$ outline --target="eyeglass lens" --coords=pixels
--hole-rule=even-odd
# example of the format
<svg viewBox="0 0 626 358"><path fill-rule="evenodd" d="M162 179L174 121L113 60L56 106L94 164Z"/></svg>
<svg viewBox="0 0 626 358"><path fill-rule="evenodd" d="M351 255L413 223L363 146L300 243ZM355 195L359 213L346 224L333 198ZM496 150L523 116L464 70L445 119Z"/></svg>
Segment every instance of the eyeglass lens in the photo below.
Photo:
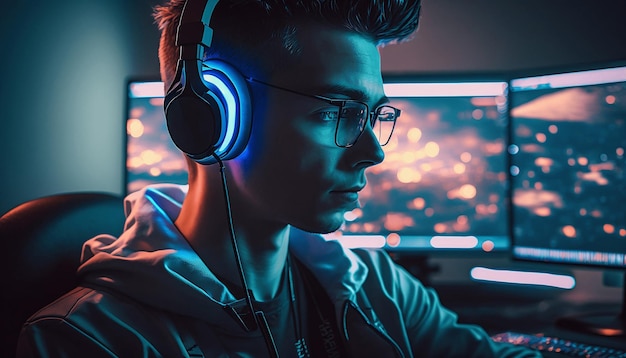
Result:
<svg viewBox="0 0 626 358"><path fill-rule="evenodd" d="M354 144L364 130L370 115L365 104L357 102L346 102L342 108L337 125L336 138L336 144L344 147L348 147ZM381 146L387 144L392 134L395 125L396 115L396 111L393 107L385 106L381 106L376 111L372 119L373 131Z"/></svg>

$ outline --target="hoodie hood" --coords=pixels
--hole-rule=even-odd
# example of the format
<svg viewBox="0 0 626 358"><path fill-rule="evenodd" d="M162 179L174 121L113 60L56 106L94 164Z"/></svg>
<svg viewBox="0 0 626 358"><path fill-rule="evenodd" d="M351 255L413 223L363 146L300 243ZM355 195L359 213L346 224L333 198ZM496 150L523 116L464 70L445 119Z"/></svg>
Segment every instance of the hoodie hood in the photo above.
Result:
<svg viewBox="0 0 626 358"><path fill-rule="evenodd" d="M180 212L188 187L170 184L160 184L147 187L128 196L124 204L127 217L123 234L118 238L108 235L100 235L84 243L78 275L85 286L94 285L132 298L144 304L178 314L212 322L228 330L241 331L240 326L225 308L241 304L207 267L174 225L174 221ZM337 307L341 307L346 300L353 300L356 292L365 280L367 269L364 263L353 253L336 241L328 241L320 235L307 233L292 227L289 242L289 250L299 260L308 267L322 284Z"/></svg>

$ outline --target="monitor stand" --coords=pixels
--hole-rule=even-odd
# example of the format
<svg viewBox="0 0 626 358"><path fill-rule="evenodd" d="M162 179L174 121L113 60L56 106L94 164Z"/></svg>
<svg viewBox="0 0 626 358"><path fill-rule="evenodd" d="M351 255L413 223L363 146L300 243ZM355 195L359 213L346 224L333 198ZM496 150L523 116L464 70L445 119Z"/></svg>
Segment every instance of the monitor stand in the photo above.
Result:
<svg viewBox="0 0 626 358"><path fill-rule="evenodd" d="M556 323L559 327L576 331L604 336L626 336L626 275L624 275L624 281L622 284L622 299L620 312L616 313L593 313L577 316L562 317L557 319Z"/></svg>

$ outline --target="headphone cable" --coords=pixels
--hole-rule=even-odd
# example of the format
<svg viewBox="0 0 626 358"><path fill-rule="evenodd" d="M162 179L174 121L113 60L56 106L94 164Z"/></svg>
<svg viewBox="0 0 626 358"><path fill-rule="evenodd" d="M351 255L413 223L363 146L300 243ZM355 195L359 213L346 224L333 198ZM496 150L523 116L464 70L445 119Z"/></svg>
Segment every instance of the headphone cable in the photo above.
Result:
<svg viewBox="0 0 626 358"><path fill-rule="evenodd" d="M246 323L245 325L246 329L250 331L258 327L262 332L271 358L278 358L278 354L273 337L270 330L263 311L255 312L253 304L253 293L248 287L246 280L240 255L237 244L234 228L232 213L225 172L225 167L222 161L217 154L214 153L213 155L220 167L220 173L222 181L224 195L230 236L236 263L242 286L245 293L245 299L256 327L249 327Z"/></svg>

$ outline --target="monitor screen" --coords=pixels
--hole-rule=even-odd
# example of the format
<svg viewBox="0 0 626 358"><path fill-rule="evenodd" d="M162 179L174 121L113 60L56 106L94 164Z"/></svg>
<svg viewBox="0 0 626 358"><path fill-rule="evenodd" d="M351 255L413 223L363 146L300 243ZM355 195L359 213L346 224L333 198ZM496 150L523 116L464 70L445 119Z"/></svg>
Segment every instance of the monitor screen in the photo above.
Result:
<svg viewBox="0 0 626 358"><path fill-rule="evenodd" d="M164 94L163 82L158 81L129 81L127 91L126 144L126 192L131 193L138 190L147 185L157 183L166 183L187 184L187 166L183 154L172 142L167 129L163 108Z"/></svg>
<svg viewBox="0 0 626 358"><path fill-rule="evenodd" d="M509 87L511 144L509 148L512 200L512 250L515 258L528 260L622 268L626 267L626 97L626 67L607 68L522 78L512 80Z"/></svg>
<svg viewBox="0 0 626 358"><path fill-rule="evenodd" d="M509 249L507 198L507 97L507 82L469 81L452 80L436 82L422 80L413 82L385 82L385 92L391 104L402 111L390 142L383 147L386 157L382 163L367 170L368 184L360 196L361 207L345 214L345 226L336 235L344 241L359 246L365 243L382 246L391 251L448 251L452 250L497 251Z"/></svg>
<svg viewBox="0 0 626 358"><path fill-rule="evenodd" d="M384 148L386 161L367 170L368 185L360 197L361 207L345 214L346 222L342 230L327 236L337 239L352 247L384 247L390 250L407 251L448 251L452 250L501 251L509 248L507 198L507 98L507 81L470 81L449 80L437 82L385 82L385 91L392 104L402 111L391 140ZM128 92L126 183L129 194L148 184L163 182L187 184L186 164L182 155L169 138L163 112L163 84L157 81L145 82L134 81L129 83Z"/></svg>

